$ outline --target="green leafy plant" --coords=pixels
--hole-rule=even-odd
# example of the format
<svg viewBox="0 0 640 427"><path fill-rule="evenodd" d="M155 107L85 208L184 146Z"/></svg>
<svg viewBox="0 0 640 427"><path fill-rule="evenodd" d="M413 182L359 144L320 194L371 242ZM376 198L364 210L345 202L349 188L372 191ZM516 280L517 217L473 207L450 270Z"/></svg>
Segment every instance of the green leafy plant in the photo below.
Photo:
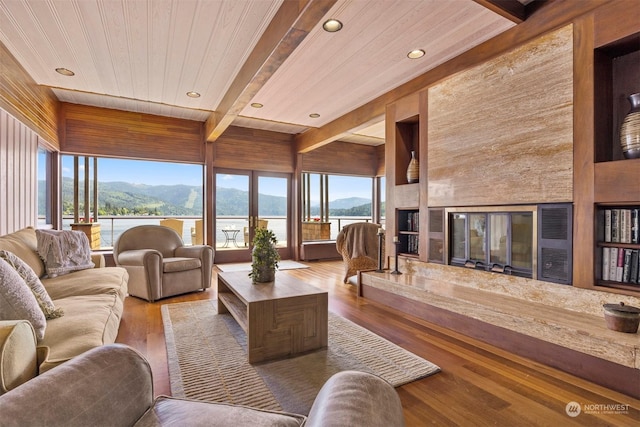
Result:
<svg viewBox="0 0 640 427"><path fill-rule="evenodd" d="M256 228L254 237L252 242L253 246L252 255L252 269L249 275L254 282L269 282L274 280L275 269L278 267L278 263L280 256L276 248L277 240L275 234L271 230L264 228Z"/></svg>

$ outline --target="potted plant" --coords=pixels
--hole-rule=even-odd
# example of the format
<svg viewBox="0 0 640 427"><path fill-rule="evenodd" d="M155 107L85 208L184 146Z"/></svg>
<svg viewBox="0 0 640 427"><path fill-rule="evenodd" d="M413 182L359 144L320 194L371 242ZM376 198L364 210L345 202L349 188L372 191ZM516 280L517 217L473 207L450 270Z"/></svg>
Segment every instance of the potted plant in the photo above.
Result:
<svg viewBox="0 0 640 427"><path fill-rule="evenodd" d="M277 240L275 234L271 230L264 228L256 228L253 241L252 260L252 269L249 275L252 279L254 283L272 282L275 278L275 273L280 257L276 247Z"/></svg>

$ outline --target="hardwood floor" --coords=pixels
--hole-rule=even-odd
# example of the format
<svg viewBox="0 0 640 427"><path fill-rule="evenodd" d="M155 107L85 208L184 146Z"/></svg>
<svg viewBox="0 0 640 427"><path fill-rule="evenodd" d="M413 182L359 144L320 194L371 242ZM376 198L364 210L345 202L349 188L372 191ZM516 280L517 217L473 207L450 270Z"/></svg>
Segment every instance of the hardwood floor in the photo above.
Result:
<svg viewBox="0 0 640 427"><path fill-rule="evenodd" d="M512 354L422 320L357 297L353 286L341 284L342 263L338 261L307 263L312 268L287 271L302 280L329 292L329 309L418 355L440 366L443 372L398 388L408 426L436 425L441 426L568 426L637 426L640 421L640 401L573 376ZM214 284L212 289L151 303L132 297L127 298L117 341L132 346L147 357L153 370L155 394L170 395L164 336L160 309L161 305L216 297ZM582 412L576 417L567 416L566 407L571 402L579 403Z"/></svg>

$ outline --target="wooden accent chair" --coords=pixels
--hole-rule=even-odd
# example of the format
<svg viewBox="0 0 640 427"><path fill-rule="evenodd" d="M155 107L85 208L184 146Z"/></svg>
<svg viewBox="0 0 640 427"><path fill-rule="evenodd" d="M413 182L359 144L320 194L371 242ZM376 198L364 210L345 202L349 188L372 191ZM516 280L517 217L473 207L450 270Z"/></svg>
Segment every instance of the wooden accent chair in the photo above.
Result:
<svg viewBox="0 0 640 427"><path fill-rule="evenodd" d="M346 225L339 233L336 240L336 246L337 250L342 256L345 270L344 283L348 283L348 279L359 271L377 269L378 265L378 231L380 225L362 222ZM384 261L384 234L382 237L382 258Z"/></svg>
<svg viewBox="0 0 640 427"><path fill-rule="evenodd" d="M244 227L243 234L244 232L244 243L245 247L248 246L249 242L249 227ZM257 228L265 228L265 230L268 226L268 220L258 219L257 221L258 223L256 227Z"/></svg>
<svg viewBox="0 0 640 427"><path fill-rule="evenodd" d="M129 274L128 290L129 295L145 299L152 302L160 299L193 291L206 289L211 286L213 262L213 247L206 245L197 245L185 246L181 238L175 230L164 226L152 225L141 225L124 231L117 240L114 246L113 254L116 265L125 268Z"/></svg>
<svg viewBox="0 0 640 427"><path fill-rule="evenodd" d="M160 221L160 225L171 228L172 229L176 231L180 237L181 239L183 236L184 221L173 218L168 218Z"/></svg>
<svg viewBox="0 0 640 427"><path fill-rule="evenodd" d="M192 234L192 244L197 245L201 245L205 242L204 241L203 220L196 220L195 223L194 231Z"/></svg>

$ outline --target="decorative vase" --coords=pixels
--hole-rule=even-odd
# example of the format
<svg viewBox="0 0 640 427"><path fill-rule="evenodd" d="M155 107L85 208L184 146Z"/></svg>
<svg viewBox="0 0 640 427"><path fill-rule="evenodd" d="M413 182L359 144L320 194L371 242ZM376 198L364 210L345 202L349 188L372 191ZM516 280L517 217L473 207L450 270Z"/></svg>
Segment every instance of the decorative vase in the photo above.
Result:
<svg viewBox="0 0 640 427"><path fill-rule="evenodd" d="M413 183L418 182L419 178L419 163L415 156L415 151L411 151L411 159L408 166L407 171L407 183Z"/></svg>
<svg viewBox="0 0 640 427"><path fill-rule="evenodd" d="M628 98L631 105L631 109L624 119L620 131L620 142L624 157L628 159L635 158L640 158L640 93L636 93L629 96Z"/></svg>

